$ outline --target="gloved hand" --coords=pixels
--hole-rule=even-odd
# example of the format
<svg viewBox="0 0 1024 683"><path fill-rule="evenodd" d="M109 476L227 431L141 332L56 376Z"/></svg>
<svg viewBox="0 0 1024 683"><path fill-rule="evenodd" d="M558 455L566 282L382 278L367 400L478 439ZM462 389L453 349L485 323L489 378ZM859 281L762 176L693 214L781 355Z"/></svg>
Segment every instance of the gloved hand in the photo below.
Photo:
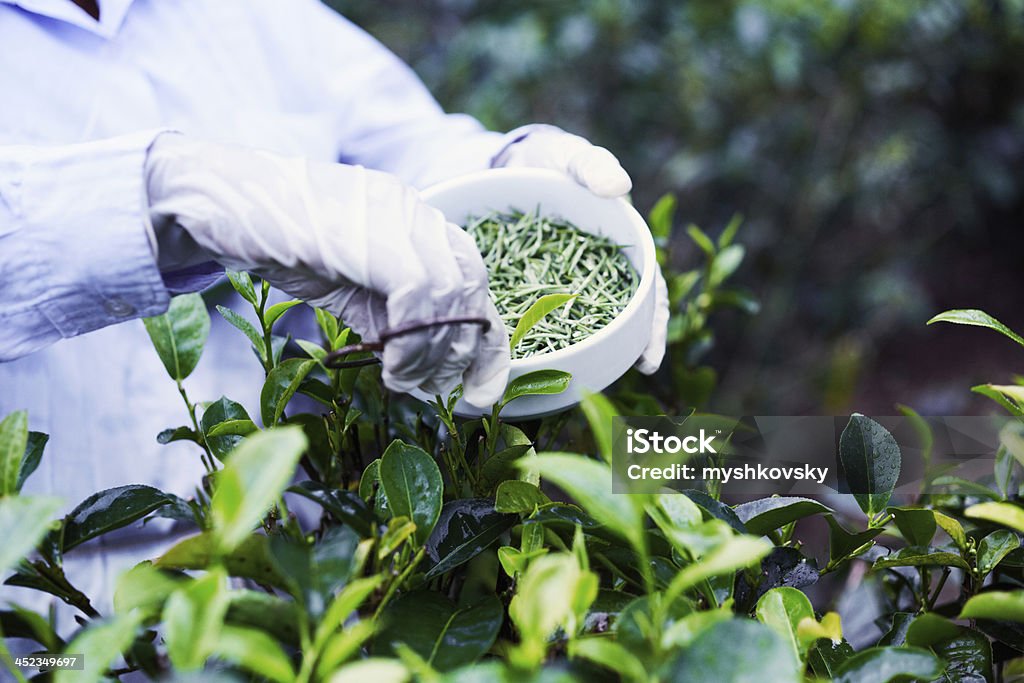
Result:
<svg viewBox="0 0 1024 683"><path fill-rule="evenodd" d="M375 339L382 328L454 315L486 317L492 324L485 334L479 325L440 326L390 339L382 355L384 384L394 391L407 391L418 386L431 393L444 393L463 381L466 401L483 408L498 400L507 382L510 360L507 333L488 295L486 270L472 238L418 198L418 194L391 175L354 166L315 162L225 145L198 142L177 134L163 134L155 140L147 158L147 182L150 213L161 249L160 262L178 265L212 259L231 269L255 272L283 291L338 315L365 339Z"/></svg>
<svg viewBox="0 0 1024 683"><path fill-rule="evenodd" d="M592 144L584 138L549 125L536 124L522 127L506 135L510 141L491 162L493 167L524 167L543 168L562 172L598 196L615 198L625 195L633 188L631 180L614 155L606 149ZM668 320L670 316L667 285L659 269L655 284L655 311L650 341L636 364L636 369L645 374L653 374L661 364L665 353Z"/></svg>

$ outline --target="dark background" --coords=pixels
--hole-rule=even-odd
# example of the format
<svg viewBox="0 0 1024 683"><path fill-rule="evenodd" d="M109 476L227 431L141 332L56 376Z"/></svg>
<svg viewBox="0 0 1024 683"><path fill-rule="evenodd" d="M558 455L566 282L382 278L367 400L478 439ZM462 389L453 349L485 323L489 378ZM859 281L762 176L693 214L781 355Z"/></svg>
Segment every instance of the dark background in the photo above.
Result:
<svg viewBox="0 0 1024 683"><path fill-rule="evenodd" d="M982 308L1017 330L1024 328L1024 2L1017 0L698 0L689 2L590 0L434 0L422 2L335 0L330 3L381 40L413 66L447 109L470 112L491 128L505 130L530 122L550 122L613 149L635 180L634 201L643 213L666 191L678 194L680 223L695 222L715 236L736 211L747 218L738 238L749 250L736 279L759 297L763 310L756 316L725 312L715 320L718 344L706 360L721 378L710 407L735 414L893 413L897 401L929 414L971 414L990 410L987 400L970 393L969 386L987 381L1007 383L1024 368L1024 351L990 331L944 325L925 327L926 319L946 308ZM696 249L680 245L678 269L697 263Z"/></svg>

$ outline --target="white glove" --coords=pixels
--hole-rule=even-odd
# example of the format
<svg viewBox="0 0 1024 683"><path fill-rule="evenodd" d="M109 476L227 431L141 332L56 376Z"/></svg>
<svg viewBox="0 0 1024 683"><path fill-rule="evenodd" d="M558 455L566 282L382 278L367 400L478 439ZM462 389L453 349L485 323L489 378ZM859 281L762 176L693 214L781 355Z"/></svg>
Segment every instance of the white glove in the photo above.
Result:
<svg viewBox="0 0 1024 683"><path fill-rule="evenodd" d="M384 384L392 390L405 392L417 386L430 393L446 393L462 380L467 401L482 408L496 402L507 384L510 360L507 333L488 295L486 270L472 237L420 200L416 192L391 175L354 166L316 162L231 146L193 141L179 134L159 135L146 160L150 211L161 250L160 267L212 259L231 269L253 271L287 293L333 312L367 340L377 339L380 329L456 315L488 318L492 324L485 334L479 325L440 326L390 339L382 355Z"/></svg>
<svg viewBox="0 0 1024 683"><path fill-rule="evenodd" d="M571 134L551 125L534 124L514 130L506 136L510 141L495 157L491 165L495 167L526 167L543 168L562 172L598 196L607 197L621 197L632 189L631 180L614 155L607 149L593 145L583 137ZM655 284L655 310L650 341L635 366L643 374L653 374L659 367L665 354L668 321L670 316L667 286L659 268Z"/></svg>

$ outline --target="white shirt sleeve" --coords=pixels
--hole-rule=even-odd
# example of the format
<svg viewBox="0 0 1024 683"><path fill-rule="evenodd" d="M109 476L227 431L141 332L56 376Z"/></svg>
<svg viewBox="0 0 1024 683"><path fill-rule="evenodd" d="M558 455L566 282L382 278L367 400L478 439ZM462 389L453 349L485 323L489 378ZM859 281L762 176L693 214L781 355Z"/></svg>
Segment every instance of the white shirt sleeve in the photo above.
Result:
<svg viewBox="0 0 1024 683"><path fill-rule="evenodd" d="M159 131L150 131L94 142L50 147L0 146L0 293L0 362L29 354L64 337L72 337L133 318L159 314L165 310L170 299L159 272L145 208L144 166L147 149Z"/></svg>
<svg viewBox="0 0 1024 683"><path fill-rule="evenodd" d="M412 69L371 36L317 0L277 3L267 0L255 11L262 22L275 22L278 36L303 37L304 44L279 45L281 59L295 60L288 71L297 79L301 78L310 107L329 108L337 123L338 160L344 163L359 164L396 174L411 185L422 187L467 172L487 168L508 141L504 134L488 131L470 115L445 113Z"/></svg>

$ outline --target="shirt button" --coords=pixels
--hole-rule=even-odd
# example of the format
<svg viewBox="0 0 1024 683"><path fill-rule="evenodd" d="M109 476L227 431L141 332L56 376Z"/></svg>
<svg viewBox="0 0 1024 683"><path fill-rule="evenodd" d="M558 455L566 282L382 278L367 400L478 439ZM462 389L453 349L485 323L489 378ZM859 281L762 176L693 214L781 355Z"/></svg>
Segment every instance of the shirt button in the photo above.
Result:
<svg viewBox="0 0 1024 683"><path fill-rule="evenodd" d="M121 317L126 317L135 313L135 308L131 305L119 299L110 299L105 301L103 305L106 312L112 316Z"/></svg>

